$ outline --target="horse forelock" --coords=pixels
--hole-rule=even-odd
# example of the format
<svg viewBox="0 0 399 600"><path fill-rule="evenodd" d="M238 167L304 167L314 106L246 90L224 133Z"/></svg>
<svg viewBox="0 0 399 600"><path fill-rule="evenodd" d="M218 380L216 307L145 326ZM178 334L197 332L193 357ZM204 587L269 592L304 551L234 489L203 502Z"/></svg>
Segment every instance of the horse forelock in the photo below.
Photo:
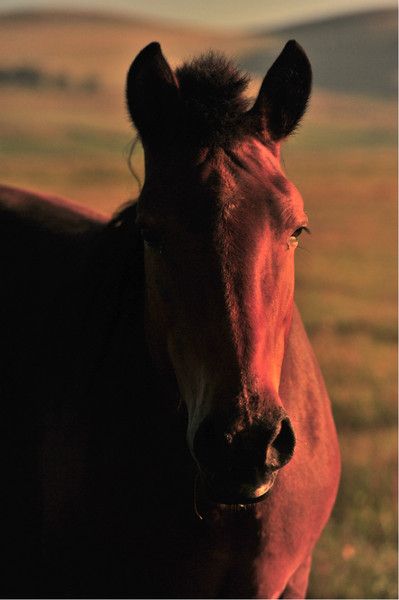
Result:
<svg viewBox="0 0 399 600"><path fill-rule="evenodd" d="M228 144L248 130L248 121L243 118L249 107L249 101L245 94L249 81L249 76L241 72L223 55L215 52L210 52L182 65L176 72L183 109L184 128L191 140L199 144L208 146Z"/></svg>

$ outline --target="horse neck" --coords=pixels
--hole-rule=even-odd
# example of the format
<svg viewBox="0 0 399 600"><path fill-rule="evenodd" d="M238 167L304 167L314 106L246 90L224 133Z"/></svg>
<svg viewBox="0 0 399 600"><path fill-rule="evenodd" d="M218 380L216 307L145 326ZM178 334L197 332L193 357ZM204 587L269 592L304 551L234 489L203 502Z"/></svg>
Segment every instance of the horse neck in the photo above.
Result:
<svg viewBox="0 0 399 600"><path fill-rule="evenodd" d="M84 395L96 379L101 379L101 376L107 369L113 379L121 375L123 370L127 371L128 363L134 363L139 353L138 348L143 346L143 270L142 245L135 231L131 231L130 222L118 224L111 222L92 239L84 253L76 274L75 283L68 299L68 312L71 316L70 322L65 323L68 329L65 333L71 356L70 364L61 366L71 381ZM68 356L68 352L64 352L64 356Z"/></svg>

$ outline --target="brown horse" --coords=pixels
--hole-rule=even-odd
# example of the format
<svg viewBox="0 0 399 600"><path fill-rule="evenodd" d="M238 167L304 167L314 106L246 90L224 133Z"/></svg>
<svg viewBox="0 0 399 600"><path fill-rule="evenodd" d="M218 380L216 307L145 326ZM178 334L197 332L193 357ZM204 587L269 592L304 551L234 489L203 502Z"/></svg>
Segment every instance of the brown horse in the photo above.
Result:
<svg viewBox="0 0 399 600"><path fill-rule="evenodd" d="M299 192L285 176L280 165L280 142L295 129L305 111L311 87L311 68L303 50L291 40L269 70L251 109L244 95L247 79L222 57L211 53L172 72L157 43L150 44L135 58L128 75L126 103L145 150L145 183L137 204L129 205L110 221L62 201L0 187L1 207L3 366L1 384L3 403L3 546L2 585L5 596L54 597L215 598L303 598L306 592L312 552L332 509L337 490L340 467L337 439L326 389L294 302L294 251L308 221Z"/></svg>

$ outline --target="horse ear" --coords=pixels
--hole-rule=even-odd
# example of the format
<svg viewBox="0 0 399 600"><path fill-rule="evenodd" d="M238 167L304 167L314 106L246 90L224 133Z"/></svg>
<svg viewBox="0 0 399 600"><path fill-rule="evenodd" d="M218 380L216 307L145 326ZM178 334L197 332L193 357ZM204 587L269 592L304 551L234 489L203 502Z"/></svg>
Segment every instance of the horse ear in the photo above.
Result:
<svg viewBox="0 0 399 600"><path fill-rule="evenodd" d="M139 53L131 65L127 77L126 95L128 108L131 118L139 133L144 145L155 140L162 140L167 132L171 131L173 122L178 112L179 92L177 81L174 74L162 53L160 43L152 42Z"/></svg>
<svg viewBox="0 0 399 600"><path fill-rule="evenodd" d="M306 109L310 94L312 79L311 65L303 49L295 40L290 40L286 45L267 73L263 81L256 101L250 112L260 126L265 129L274 141L278 141L288 136L297 126Z"/></svg>

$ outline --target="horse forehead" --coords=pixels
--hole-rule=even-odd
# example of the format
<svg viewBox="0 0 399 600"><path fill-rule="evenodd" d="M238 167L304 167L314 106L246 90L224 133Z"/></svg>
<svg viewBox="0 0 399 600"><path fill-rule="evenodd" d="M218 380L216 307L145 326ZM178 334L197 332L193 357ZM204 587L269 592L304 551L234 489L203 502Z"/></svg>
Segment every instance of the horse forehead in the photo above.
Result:
<svg viewBox="0 0 399 600"><path fill-rule="evenodd" d="M247 140L227 150L222 148L210 159L203 162L201 166L201 179L202 183L214 190L217 202L227 211L231 211L236 208L250 211L250 207L255 208L263 208L262 213L273 217L278 221L281 214L289 210L296 213L303 211L303 202L301 196L293 183L287 179L281 168L278 154L257 140Z"/></svg>
<svg viewBox="0 0 399 600"><path fill-rule="evenodd" d="M222 185L223 184L227 187L239 184L245 174L250 177L260 180L264 180L265 176L281 173L278 157L273 152L271 149L256 140L243 140L238 143L228 148L221 147L212 153L204 152L199 158L198 163L200 167L201 178L204 183L210 179L214 179L216 173Z"/></svg>
<svg viewBox="0 0 399 600"><path fill-rule="evenodd" d="M208 235L217 228L222 220L227 228L231 227L231 233L244 225L256 229L266 221L270 221L270 225L279 229L288 215L303 213L302 199L295 187L285 176L280 165L279 156L270 148L255 139L248 139L228 148L219 148L215 150L204 149L194 158L189 156L181 162L177 161L173 165L166 164L164 170L159 169L146 185L140 197L139 214L143 221L157 222L166 229L176 227L185 229L190 232Z"/></svg>

